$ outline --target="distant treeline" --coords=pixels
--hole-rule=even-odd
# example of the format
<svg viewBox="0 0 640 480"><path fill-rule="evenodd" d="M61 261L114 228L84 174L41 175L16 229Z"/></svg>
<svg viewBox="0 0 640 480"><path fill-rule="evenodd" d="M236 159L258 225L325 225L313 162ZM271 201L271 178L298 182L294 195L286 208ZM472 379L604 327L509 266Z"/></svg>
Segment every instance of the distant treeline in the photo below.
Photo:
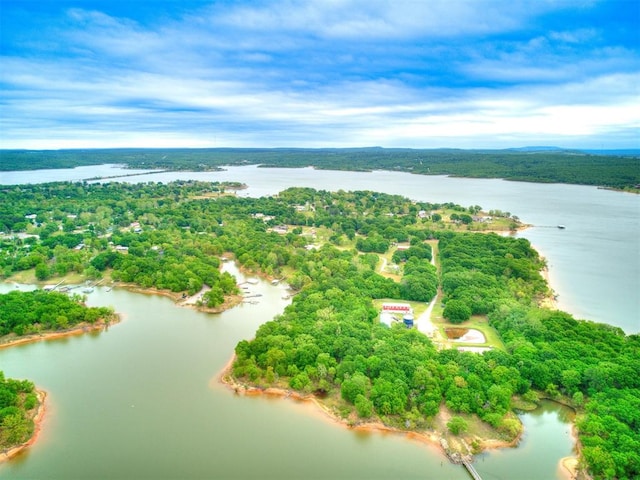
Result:
<svg viewBox="0 0 640 480"><path fill-rule="evenodd" d="M579 151L555 150L491 150L351 148L347 149L124 149L40 151L0 150L0 171L27 170L50 168L72 168L77 166L105 164L123 164L131 168L167 169L197 171L212 170L227 165L240 165L257 164L267 167L299 168L311 166L320 169L359 171L388 170L430 175L448 175L479 178L501 178L520 181L593 185L624 189L636 188L640 183L640 156L591 154Z"/></svg>

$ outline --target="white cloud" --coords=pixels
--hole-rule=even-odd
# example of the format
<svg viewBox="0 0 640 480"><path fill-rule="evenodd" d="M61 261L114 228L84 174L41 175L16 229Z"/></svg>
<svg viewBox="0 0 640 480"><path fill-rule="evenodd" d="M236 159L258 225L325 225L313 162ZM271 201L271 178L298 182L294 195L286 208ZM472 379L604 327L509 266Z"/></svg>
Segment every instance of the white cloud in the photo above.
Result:
<svg viewBox="0 0 640 480"><path fill-rule="evenodd" d="M521 27L524 21L532 16L559 8L569 8L586 2L565 0L560 6L555 2L513 0L509 2L497 2L493 0L412 0L399 2L392 0L311 0L301 1L288 0L286 1L260 3L250 6L243 5L221 9L215 6L210 11L211 22L245 30L259 31L284 30L331 38L396 38L465 36L508 31Z"/></svg>
<svg viewBox="0 0 640 480"><path fill-rule="evenodd" d="M638 93L640 63L636 51L610 44L583 50L580 42L599 37L598 29L535 30L532 35L495 39L488 33L519 29L535 15L558 7L552 2L441 1L413 2L330 0L239 4L215 5L198 14L146 25L96 12L72 9L63 25L51 29L28 55L6 55L1 60L2 146L36 148L50 141L51 147L72 146L344 146L377 145L426 147L449 146L519 146L509 142L535 143L534 138L577 139L600 135L629 143L640 117Z"/></svg>

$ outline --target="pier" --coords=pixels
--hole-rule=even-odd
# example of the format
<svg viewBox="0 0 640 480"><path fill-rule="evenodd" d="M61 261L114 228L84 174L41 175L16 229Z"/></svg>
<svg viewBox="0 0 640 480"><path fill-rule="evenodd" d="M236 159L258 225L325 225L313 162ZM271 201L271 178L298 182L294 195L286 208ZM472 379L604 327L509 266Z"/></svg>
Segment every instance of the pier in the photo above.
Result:
<svg viewBox="0 0 640 480"><path fill-rule="evenodd" d="M466 468L471 477L475 480L482 480L479 474L468 460L462 460L462 465Z"/></svg>

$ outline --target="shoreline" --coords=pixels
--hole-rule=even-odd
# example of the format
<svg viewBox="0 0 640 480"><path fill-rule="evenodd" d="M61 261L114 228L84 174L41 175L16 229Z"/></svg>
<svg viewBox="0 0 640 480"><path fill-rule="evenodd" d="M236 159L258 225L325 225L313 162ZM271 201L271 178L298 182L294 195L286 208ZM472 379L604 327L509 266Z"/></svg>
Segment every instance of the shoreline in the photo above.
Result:
<svg viewBox="0 0 640 480"><path fill-rule="evenodd" d="M190 308L203 313L222 313L242 303L243 297L240 295L235 295L225 296L225 301L219 306L211 308L197 305L189 300L197 296L200 292L191 297L182 297L180 293L172 292L168 290L161 290L154 287L146 288L140 287L135 284L121 283L117 282L113 284L113 288L122 288L133 293L147 295L157 295L167 297L173 300L175 305L184 308Z"/></svg>
<svg viewBox="0 0 640 480"><path fill-rule="evenodd" d="M33 434L23 443L12 447L4 451L0 452L0 464L9 460L25 450L27 448L35 443L40 433L45 415L46 409L45 403L47 395L45 391L36 389L36 392L39 402L37 409L32 419L34 423L34 427Z"/></svg>
<svg viewBox="0 0 640 480"><path fill-rule="evenodd" d="M571 424L570 436L574 445L574 450L573 454L560 459L559 466L560 471L567 480L592 480L592 478L585 469L580 467L580 457L582 449L582 445L579 439L576 425L574 420Z"/></svg>
<svg viewBox="0 0 640 480"><path fill-rule="evenodd" d="M107 330L111 326L120 323L122 319L120 314L115 314L114 318L108 322L99 321L94 324L83 323L79 324L72 328L58 331L46 331L7 339L11 334L4 337L0 337L0 349L7 348L22 344L32 343L40 341L79 335L90 332Z"/></svg>
<svg viewBox="0 0 640 480"><path fill-rule="evenodd" d="M365 421L353 424L347 419L340 418L326 405L319 399L312 394L304 394L290 389L278 387L260 387L248 385L240 382L233 376L231 369L236 357L234 353L229 360L215 376L209 382L210 386L214 384L222 385L237 395L288 399L309 405L326 420L343 428L358 432L402 435L407 439L421 444L455 464L464 456L472 463L475 454L465 455L457 451L448 450L448 442L446 436L441 431L421 432L400 429L388 426L379 421ZM558 462L558 475L567 480L593 480L579 465L579 457L581 449L575 422L571 422L571 439L574 446L574 454L560 458ZM525 432L523 428L514 440L508 441L487 438L480 440L480 452L510 448L517 448ZM468 447L467 443L461 436L459 442ZM572 407L561 402L557 402L566 406ZM443 415L441 410L437 415Z"/></svg>
<svg viewBox="0 0 640 480"><path fill-rule="evenodd" d="M422 432L407 430L389 426L379 421L363 421L359 423L353 423L346 419L340 418L325 404L313 394L304 394L290 389L278 387L257 387L238 382L231 372L232 365L236 357L234 353L225 366L211 379L210 384L215 383L221 384L238 395L253 396L261 396L287 399L312 405L316 411L322 413L324 418L334 424L350 430L361 432L401 435L428 447L454 464L459 464L463 458L473 462L473 456L470 452L464 437L456 437L456 443L460 443L468 450L468 454L454 449L449 449L446 435L439 431L428 431ZM485 439L480 440L480 450L485 451L506 448L515 448L519 443L524 432L522 430L513 440ZM437 415L443 415L441 410Z"/></svg>

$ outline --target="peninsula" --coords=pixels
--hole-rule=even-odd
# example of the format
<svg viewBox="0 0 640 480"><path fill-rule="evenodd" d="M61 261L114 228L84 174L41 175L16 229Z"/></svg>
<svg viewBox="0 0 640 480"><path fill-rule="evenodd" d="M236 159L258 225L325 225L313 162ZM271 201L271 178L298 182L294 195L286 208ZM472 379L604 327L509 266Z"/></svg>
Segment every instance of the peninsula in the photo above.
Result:
<svg viewBox="0 0 640 480"><path fill-rule="evenodd" d="M211 292L206 300L219 306L236 293L236 281L220 272L221 258L234 258L245 272L286 281L295 298L280 317L261 325L252 341L239 342L227 379L252 391L289 391L319 400L332 415L349 425L381 424L388 428L445 440L450 454L469 455L496 444L503 445L516 441L522 429L513 409L532 407L542 396L562 400L576 407L581 467L597 477L631 477L637 473L637 417L625 413L637 411L639 359L637 337L607 325L575 320L569 314L540 306L553 295L542 274L546 263L526 240L509 234L525 226L512 213L446 203L417 202L400 196L367 191L331 192L292 187L272 197L242 198L230 194L218 195L220 185L191 181L165 184L67 183L6 187L0 214L12 235L3 236L0 266L7 279L26 272L41 281L58 283L60 276L75 272L94 282L104 278L187 298ZM379 317L384 303L409 305L415 317L386 323ZM423 318L429 322L428 332L421 328ZM609 437L599 435L606 424Z"/></svg>

